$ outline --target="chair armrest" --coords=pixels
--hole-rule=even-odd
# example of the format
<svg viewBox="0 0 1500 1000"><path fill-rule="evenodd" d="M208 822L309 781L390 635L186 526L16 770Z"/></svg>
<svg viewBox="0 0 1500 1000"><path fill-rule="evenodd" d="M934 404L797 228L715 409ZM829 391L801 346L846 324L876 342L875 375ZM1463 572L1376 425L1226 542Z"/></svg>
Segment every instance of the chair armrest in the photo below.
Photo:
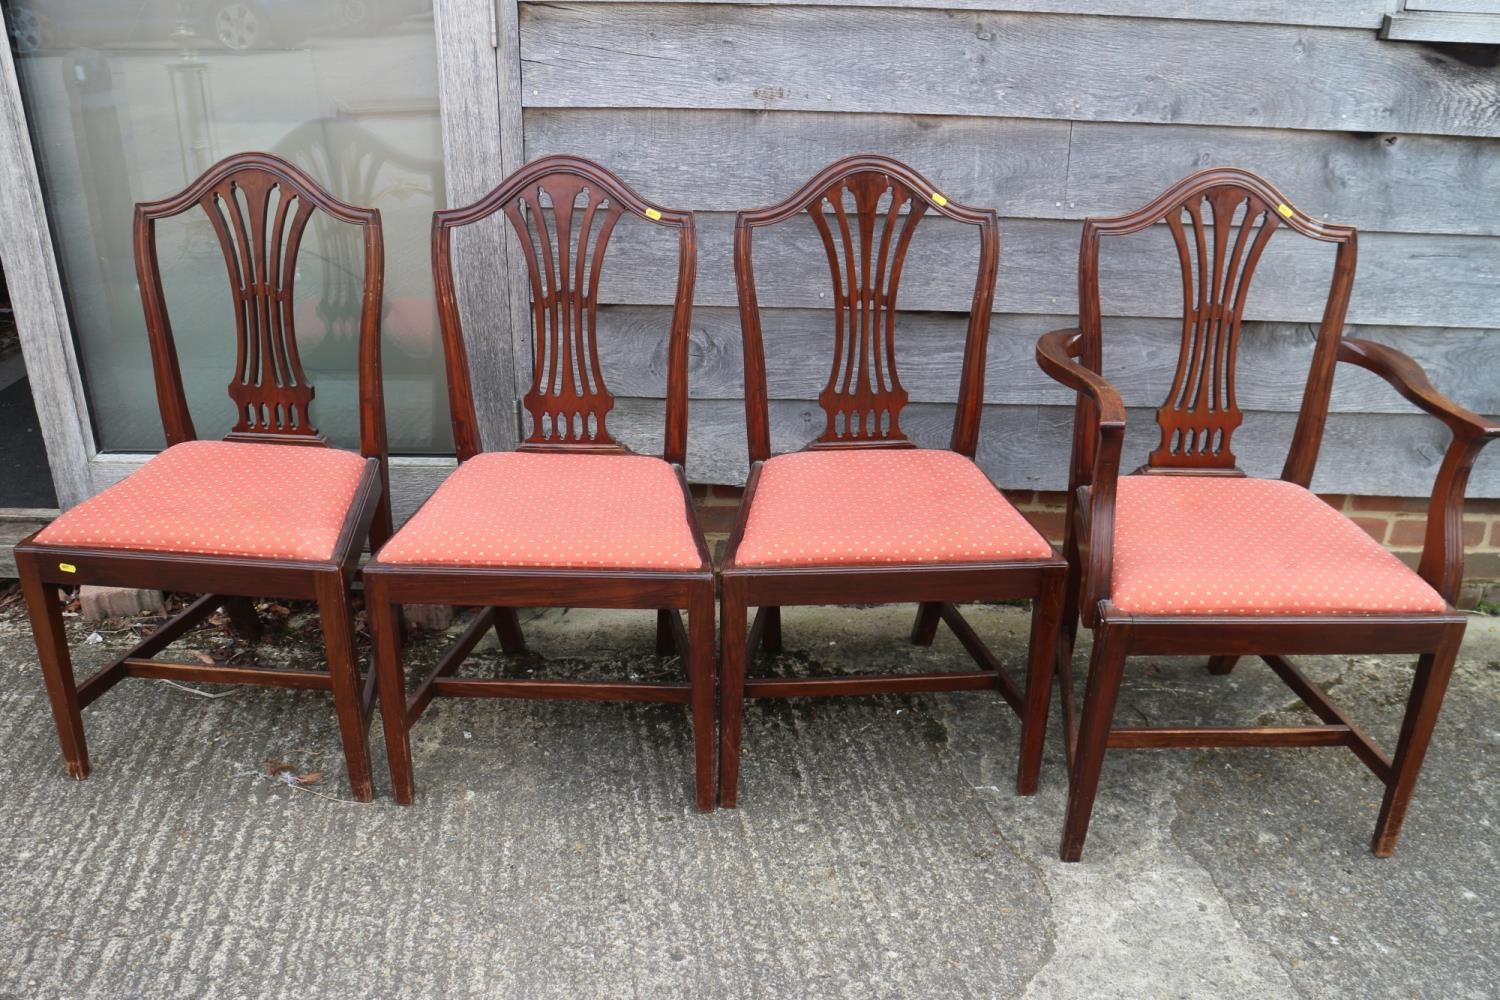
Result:
<svg viewBox="0 0 1500 1000"><path fill-rule="evenodd" d="M1079 611L1086 628L1097 624L1099 602L1108 596L1112 571L1114 509L1121 452L1126 425L1126 412L1118 391L1106 378L1077 361L1081 332L1075 329L1051 331L1039 338L1036 348L1037 363L1047 375L1078 392L1082 398L1075 421L1068 499L1067 530L1080 559L1082 575ZM1087 486L1086 530L1081 530L1075 512L1081 486Z"/></svg>
<svg viewBox="0 0 1500 1000"><path fill-rule="evenodd" d="M1440 392L1432 383L1424 370L1413 358L1394 348L1364 340L1346 337L1340 342L1338 361L1354 364L1371 371L1393 386L1402 397L1445 423L1457 437L1465 439L1479 437L1488 439L1500 437L1500 424L1488 420L1462 407Z"/></svg>
<svg viewBox="0 0 1500 1000"><path fill-rule="evenodd" d="M1126 420L1125 410L1118 392L1107 379L1076 361L1078 341L1082 334L1076 329L1065 329L1046 333L1039 338L1036 348L1036 358L1041 369L1055 380L1089 397L1098 408L1100 425L1119 425L1122 431Z"/></svg>
<svg viewBox="0 0 1500 1000"><path fill-rule="evenodd" d="M1341 340L1338 359L1368 369L1392 385L1399 394L1449 427L1453 436L1438 472L1429 501L1423 551L1417 572L1451 604L1456 604L1461 590L1464 553L1463 538L1463 512L1467 483L1474 463L1485 445L1500 436L1500 424L1489 421L1458 405L1439 391L1414 359L1394 348L1354 338Z"/></svg>

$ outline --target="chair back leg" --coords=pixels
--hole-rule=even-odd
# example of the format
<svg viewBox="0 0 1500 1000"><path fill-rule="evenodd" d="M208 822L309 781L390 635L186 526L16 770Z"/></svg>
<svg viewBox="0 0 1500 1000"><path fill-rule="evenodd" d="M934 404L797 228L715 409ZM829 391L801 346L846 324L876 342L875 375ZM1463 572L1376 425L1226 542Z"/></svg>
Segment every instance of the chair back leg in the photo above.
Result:
<svg viewBox="0 0 1500 1000"><path fill-rule="evenodd" d="M246 597L234 597L225 600L222 607L229 618L234 631L246 642L253 642L259 639L263 630L262 623L255 609L253 599Z"/></svg>
<svg viewBox="0 0 1500 1000"><path fill-rule="evenodd" d="M733 578L726 578L721 584L720 607L719 700L720 704L719 805L724 808L734 808L737 801L742 730L747 648L746 606Z"/></svg>
<svg viewBox="0 0 1500 1000"><path fill-rule="evenodd" d="M394 798L398 804L410 805L414 797L414 776L409 734L410 726L402 652L400 608L385 598L382 587L370 576L366 576L366 606L373 638L373 666L377 674L378 697Z"/></svg>
<svg viewBox="0 0 1500 1000"><path fill-rule="evenodd" d="M502 607L496 609L495 629L502 651L510 656L525 653L527 649L517 614L514 608Z"/></svg>
<svg viewBox="0 0 1500 1000"><path fill-rule="evenodd" d="M919 604L917 614L910 637L911 644L923 647L930 647L935 639L941 616L942 604L938 602L928 602Z"/></svg>
<svg viewBox="0 0 1500 1000"><path fill-rule="evenodd" d="M715 634L714 584L711 580L695 590L688 609L689 652L685 658L692 690L690 707L692 719L697 810L704 812L711 811L715 808L717 777L715 770L715 707L717 660L715 653Z"/></svg>
<svg viewBox="0 0 1500 1000"><path fill-rule="evenodd" d="M1022 717L1022 729L1017 784L1017 794L1032 795L1037 789L1045 741L1047 720L1050 708L1056 653L1066 591L1066 570L1050 573L1041 594L1032 602L1032 618L1029 648L1029 659Z"/></svg>
<svg viewBox="0 0 1500 1000"><path fill-rule="evenodd" d="M678 652L675 634L672 625L672 618L676 612L672 609L657 609L655 651L657 656L669 656Z"/></svg>
<svg viewBox="0 0 1500 1000"><path fill-rule="evenodd" d="M1206 667L1208 672L1215 675L1227 675L1231 673L1239 661L1239 657L1231 655L1211 656Z"/></svg>
<svg viewBox="0 0 1500 1000"><path fill-rule="evenodd" d="M783 651L782 624L781 608L777 606L770 606L760 609L763 620L760 635L759 648L768 654L777 654Z"/></svg>

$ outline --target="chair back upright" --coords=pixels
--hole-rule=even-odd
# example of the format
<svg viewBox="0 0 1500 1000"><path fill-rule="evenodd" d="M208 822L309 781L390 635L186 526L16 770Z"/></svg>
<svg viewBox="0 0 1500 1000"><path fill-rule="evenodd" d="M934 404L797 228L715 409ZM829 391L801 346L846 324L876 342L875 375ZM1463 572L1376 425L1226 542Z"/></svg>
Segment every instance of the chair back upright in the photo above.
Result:
<svg viewBox="0 0 1500 1000"><path fill-rule="evenodd" d="M1239 475L1231 437L1244 419L1236 398L1236 373L1243 316L1252 280L1271 237L1282 227L1336 247L1332 278L1321 319L1301 408L1282 478L1306 487L1310 484L1328 410L1332 381L1355 271L1356 229L1322 222L1298 210L1268 182L1243 168L1211 168L1187 176L1140 209L1120 216L1086 219L1083 229L1079 268L1080 363L1101 375L1103 357L1099 258L1102 237L1131 235L1164 222L1171 235L1179 264L1183 299L1180 345L1168 394L1156 413L1161 438L1140 471ZM1093 441L1094 410L1087 397L1080 394L1077 433ZM1089 455L1075 444L1075 459ZM1084 469L1074 468L1075 485Z"/></svg>
<svg viewBox="0 0 1500 1000"><path fill-rule="evenodd" d="M582 157L555 154L528 163L473 205L435 212L432 227L432 262L446 362L455 445L460 462L482 452L454 275L452 232L502 211L519 241L529 284L531 326L530 385L520 401L529 418L520 450L595 453L628 453L606 424L616 401L603 380L597 336L600 281L609 240L625 213L677 232L678 255L673 308L667 354L666 417L662 458L679 466L685 462L687 441L687 371L692 299L696 272L696 233L693 214L648 203L610 170Z"/></svg>
<svg viewBox="0 0 1500 1000"><path fill-rule="evenodd" d="M316 391L303 369L295 327L294 283L303 235L315 210L362 233L363 269L358 352L360 454L378 460L383 494L371 533L376 545L390 535L388 456L381 364L381 315L384 277L384 250L379 209L354 206L331 195L300 168L271 153L244 152L222 159L176 196L136 204L133 229L134 253L152 359L157 396L168 446L196 439L162 284L155 223L199 207L208 216L224 258L234 307L236 358L227 390L235 408L236 419L225 440L294 445L328 446L327 438L312 423L310 409Z"/></svg>
<svg viewBox="0 0 1500 1000"><path fill-rule="evenodd" d="M834 332L832 368L818 401L826 416L825 427L809 448L913 447L899 421L908 397L897 372L896 343L897 293L915 229L929 211L978 229L979 259L969 316L951 448L971 458L976 450L982 408L987 341L999 256L998 220L993 210L968 208L950 199L909 166L887 156L860 153L831 163L785 200L771 206L737 213L734 262L744 349L746 419L750 462L765 461L771 454L769 405L760 309L752 260L753 231L773 226L806 212L816 229L827 258L833 293Z"/></svg>

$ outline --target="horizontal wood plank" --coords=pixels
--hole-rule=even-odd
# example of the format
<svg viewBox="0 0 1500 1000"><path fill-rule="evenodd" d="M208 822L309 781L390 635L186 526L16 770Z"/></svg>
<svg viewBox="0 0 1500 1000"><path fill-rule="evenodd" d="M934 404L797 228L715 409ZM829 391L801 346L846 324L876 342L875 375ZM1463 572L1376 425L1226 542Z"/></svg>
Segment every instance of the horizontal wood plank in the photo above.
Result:
<svg viewBox="0 0 1500 1000"><path fill-rule="evenodd" d="M1475 411L1500 414L1500 330L1352 327L1346 334L1389 344L1419 359L1439 387ZM1296 412L1307 380L1315 329L1311 324L1246 324L1239 352L1237 393L1242 409ZM611 391L620 396L659 398L664 395L670 308L618 306L601 309L599 346L603 374ZM769 395L775 399L812 399L825 386L832 360L833 315L830 310L764 310L762 318ZM1069 392L1041 371L1034 358L1036 338L1045 331L1073 326L1076 317L1002 314L992 320L985 401L995 404L1049 405L1069 402ZM948 402L956 398L967 320L961 313L906 313L897 325L897 372L912 402ZM1107 322L1107 373L1129 405L1158 405L1169 391L1180 333L1178 321L1120 318ZM692 398L739 400L743 392L741 333L737 309L714 307L695 310L690 351L689 386ZM1334 412L1412 413L1411 405L1362 369L1341 367L1330 406Z"/></svg>
<svg viewBox="0 0 1500 1000"><path fill-rule="evenodd" d="M1500 235L1500 142L1484 139L1415 135L1081 123L1075 126L1070 151L1066 218L1123 213L1146 203L1180 177L1200 168L1224 165L1242 166L1266 177L1303 211L1325 220L1358 226L1364 234L1375 232Z"/></svg>
<svg viewBox="0 0 1500 1000"><path fill-rule="evenodd" d="M1017 217L1058 217L1065 207L1071 127L1068 122L930 115L872 114L868 115L824 114L789 111L531 108L524 113L527 157L576 152L605 163L647 195L675 207L730 212L777 202L834 159L859 152L881 152L910 164L954 200L978 207L994 207ZM775 148L774 161L762 153Z"/></svg>
<svg viewBox="0 0 1500 1000"><path fill-rule="evenodd" d="M786 111L532 108L524 116L528 157L574 152L605 163L646 194L666 204L702 211L734 211L776 202L832 160L856 151L880 151L910 164L953 199L1020 219L1073 219L1131 211L1192 170L1226 164L1248 167L1273 181L1297 206L1316 216L1373 231L1500 235L1494 192L1500 189L1500 157L1496 142L1481 139L1389 134L1054 121L945 115L831 114ZM778 150L774 165L758 154L769 147Z"/></svg>
<svg viewBox="0 0 1500 1000"><path fill-rule="evenodd" d="M1500 79L1490 70L1423 47L1384 44L1371 32L1309 27L1184 20L880 8L849 12L818 7L580 3L523 5L520 21L523 99L531 107L700 107L908 113L1488 136L1500 135Z"/></svg>
<svg viewBox="0 0 1500 1000"><path fill-rule="evenodd" d="M1391 41L1434 42L1479 45L1500 45L1500 15L1489 13L1475 13L1423 12L1406 11L1386 15L1379 33L1380 38Z"/></svg>
<svg viewBox="0 0 1500 1000"><path fill-rule="evenodd" d="M1422 497L1429 493L1447 441L1447 430L1425 414L1331 414L1313 488L1323 492ZM1065 489L1073 419L1073 406L993 406L986 407L977 461L1000 487L1051 490ZM690 405L687 477L694 482L743 483L747 470L743 405L736 401L694 400ZM1240 466L1253 475L1279 476L1295 421L1294 413L1250 413L1232 441ZM611 429L627 444L643 452L661 452L661 402L654 400L620 399L610 419ZM823 415L815 402L772 401L771 408L772 445L776 453L799 448L823 430ZM952 407L939 404L910 404L902 417L902 425L919 445L945 448L952 430ZM1123 466L1130 470L1143 463L1160 436L1151 409L1129 409ZM1500 496L1500 458L1487 454L1476 465L1468 494L1475 497Z"/></svg>
<svg viewBox="0 0 1500 1000"><path fill-rule="evenodd" d="M1349 322L1365 325L1500 328L1500 238L1371 233L1362 238ZM1079 227L1076 222L1002 219L1000 272L995 308L998 312L1054 315L1075 312ZM1161 317L1181 314L1181 292L1175 252L1165 226L1144 233L1110 240L1100 260L1105 314ZM1284 231L1271 241L1258 268L1246 307L1246 319L1301 324L1320 319L1332 270L1332 249ZM936 219L923 223L914 240L900 289L900 307L919 311L964 309L972 297L978 242L972 228ZM827 306L830 294L826 262L813 225L791 222L755 236L755 262L760 301L764 307L801 308ZM616 304L663 304L672 301L676 262L664 240L638 226L622 226L615 236L602 275L600 302ZM699 247L696 303L701 306L735 305L732 253L733 216L719 212L698 215Z"/></svg>
<svg viewBox="0 0 1500 1000"><path fill-rule="evenodd" d="M12 579L18 575L14 559L13 548L16 543L44 527L57 515L57 511L29 510L23 512L12 512L7 516L0 516L0 578Z"/></svg>
<svg viewBox="0 0 1500 1000"><path fill-rule="evenodd" d="M1150 16L1160 18L1329 26L1374 29L1390 7L1390 0L1162 0L1149 6ZM1139 0L800 0L799 6L931 8L959 10L1075 14L1140 17L1144 9ZM1420 0L1424 4L1483 4L1494 0ZM746 0L656 0L661 3L742 3ZM594 0L601 3L636 3L640 0ZM1415 10L1417 0L1409 0L1408 7Z"/></svg>

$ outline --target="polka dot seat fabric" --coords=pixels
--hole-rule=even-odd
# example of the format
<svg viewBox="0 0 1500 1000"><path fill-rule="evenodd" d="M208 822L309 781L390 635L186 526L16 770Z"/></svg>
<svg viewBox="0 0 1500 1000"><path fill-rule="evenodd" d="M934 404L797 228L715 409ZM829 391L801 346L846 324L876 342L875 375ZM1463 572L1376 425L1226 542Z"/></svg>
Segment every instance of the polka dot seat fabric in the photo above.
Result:
<svg viewBox="0 0 1500 1000"><path fill-rule="evenodd" d="M38 534L37 543L61 546L322 562L333 557L335 545L351 506L367 460L358 455L333 448L223 441L190 441L168 447L127 478L61 515Z"/></svg>
<svg viewBox="0 0 1500 1000"><path fill-rule="evenodd" d="M967 458L951 451L920 449L808 450L771 457L763 466L735 562L741 566L788 567L1010 561L1053 558L1051 546Z"/></svg>
<svg viewBox="0 0 1500 1000"><path fill-rule="evenodd" d="M1223 615L1320 615L1443 612L1447 604L1433 588L1357 526L1303 487L1275 479L1138 475L1119 478L1110 600L1120 611L1144 614Z"/></svg>
<svg viewBox="0 0 1500 1000"><path fill-rule="evenodd" d="M462 463L426 503L377 554L377 563L406 565L593 569L698 570L704 567L689 520L682 490L673 468L663 460L649 456L496 452L480 454Z"/></svg>

